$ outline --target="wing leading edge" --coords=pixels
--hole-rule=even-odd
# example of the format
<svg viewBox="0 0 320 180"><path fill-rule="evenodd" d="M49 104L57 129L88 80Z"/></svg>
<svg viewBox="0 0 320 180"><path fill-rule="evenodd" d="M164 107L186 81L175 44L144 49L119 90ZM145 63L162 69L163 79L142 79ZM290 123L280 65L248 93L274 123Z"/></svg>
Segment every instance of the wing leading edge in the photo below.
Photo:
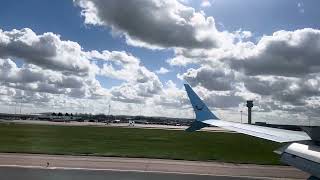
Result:
<svg viewBox="0 0 320 180"><path fill-rule="evenodd" d="M282 143L285 142L293 142L298 141L311 140L307 133L300 131L294 131L272 128L259 126L232 122L221 120L210 111L209 109L196 93L192 89L188 84L184 85L191 103L196 115L196 120L192 124L186 131L195 131L207 126L211 125L238 132L244 134L269 140Z"/></svg>

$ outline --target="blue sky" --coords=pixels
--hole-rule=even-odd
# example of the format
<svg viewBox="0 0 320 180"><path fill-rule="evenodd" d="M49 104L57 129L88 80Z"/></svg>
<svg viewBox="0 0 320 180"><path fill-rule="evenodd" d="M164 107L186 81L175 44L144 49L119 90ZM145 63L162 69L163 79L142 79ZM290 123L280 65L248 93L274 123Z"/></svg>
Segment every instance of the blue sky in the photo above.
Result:
<svg viewBox="0 0 320 180"><path fill-rule="evenodd" d="M182 85L186 80L197 90L210 106L215 108L227 118L233 118L232 112L239 111L246 99L254 99L258 105L256 109L265 118L281 116L286 119L298 116L302 119L312 119L320 103L314 103L320 97L318 93L320 85L317 60L319 50L317 46L319 33L320 2L316 0L303 1L299 0L270 0L266 1L246 0L204 0L200 1L192 0L140 0L135 3L131 1L72 0L30 0L26 1L10 0L0 2L0 49L0 57L3 73L7 79L0 79L1 98L9 103L3 105L9 109L22 94L28 94L29 99L36 98L35 103L25 101L31 112L33 107L37 107L49 102L61 108L68 106L67 111L77 111L81 105L89 107L93 104L104 104L95 109L97 113L102 112L106 102L112 102L118 105L122 112L127 110L136 112L135 105L140 103L153 107L146 111L151 115L157 115L187 117L193 115L189 111L176 113L178 107L189 107ZM313 108L302 115L298 113L306 106ZM169 71L158 72L161 67ZM8 67L12 68L10 72L5 71Z"/></svg>
<svg viewBox="0 0 320 180"><path fill-rule="evenodd" d="M107 28L101 27L88 26L83 24L83 19L80 15L80 9L74 5L72 1L59 0L55 1L47 0L40 0L22 1L14 0L12 1L5 1L0 8L0 25L3 30L19 29L27 27L38 33L53 32L60 35L62 39L78 42L85 50L107 50L126 51L131 53L142 60L142 63L147 67L153 70L156 70L163 66L167 66L165 60L174 55L170 50L155 51L147 49L134 47L126 45L123 38L119 37L112 37ZM102 78L99 79L105 87L109 87L115 84L120 84L115 80ZM163 77L164 80L169 77ZM107 83L103 81L108 81Z"/></svg>
<svg viewBox="0 0 320 180"><path fill-rule="evenodd" d="M230 31L234 31L240 28L251 31L257 36L260 36L264 34L271 34L276 31L285 29L286 30L293 30L307 27L314 28L319 28L319 24L315 20L320 14L317 7L320 7L320 2L312 0L310 1L288 0L283 0L279 1L275 0L263 1L248 0L220 1L219 0L214 2L212 6L205 12L209 15L215 17L216 21L220 22L224 25L225 29ZM303 5L300 9L298 6L299 3ZM303 8L304 10L303 14L299 10Z"/></svg>

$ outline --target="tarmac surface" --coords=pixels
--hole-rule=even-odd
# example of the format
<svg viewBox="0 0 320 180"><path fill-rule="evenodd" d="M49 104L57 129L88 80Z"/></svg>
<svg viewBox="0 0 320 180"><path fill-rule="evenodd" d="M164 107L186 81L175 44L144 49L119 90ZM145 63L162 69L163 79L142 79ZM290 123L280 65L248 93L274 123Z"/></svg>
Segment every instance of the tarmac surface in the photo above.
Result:
<svg viewBox="0 0 320 180"><path fill-rule="evenodd" d="M241 180L256 179L254 178L236 177L216 176L200 175L184 174L164 173L142 172L129 172L109 171L87 170L74 170L52 169L42 169L26 168L0 167L1 180L74 180L72 179L81 180L128 180L181 180L213 180L211 179L220 180Z"/></svg>
<svg viewBox="0 0 320 180"><path fill-rule="evenodd" d="M26 154L4 153L0 153L0 169L1 179L31 179L42 179L46 180L57 179L89 179L93 180L106 179L132 180L141 179L150 179L154 180L163 179L182 179L186 180L191 179L197 179L201 180L212 179L306 179L308 174L288 166L275 166L225 163L191 161L152 159L134 158L99 157L89 156L74 156L52 155Z"/></svg>
<svg viewBox="0 0 320 180"><path fill-rule="evenodd" d="M50 121L30 120L9 120L11 121L4 120L0 120L0 122L6 123L27 124L49 125L53 125L72 126L86 126L107 127L114 127L133 128L154 129L175 130L184 130L188 128L187 126L179 126L167 125L147 124L136 124L133 126L129 126L129 124L127 123L109 123L109 124L98 122L78 122L74 121L68 122L56 122ZM233 133L237 133L232 131L227 130L217 127L206 127L200 130L201 131L224 132Z"/></svg>

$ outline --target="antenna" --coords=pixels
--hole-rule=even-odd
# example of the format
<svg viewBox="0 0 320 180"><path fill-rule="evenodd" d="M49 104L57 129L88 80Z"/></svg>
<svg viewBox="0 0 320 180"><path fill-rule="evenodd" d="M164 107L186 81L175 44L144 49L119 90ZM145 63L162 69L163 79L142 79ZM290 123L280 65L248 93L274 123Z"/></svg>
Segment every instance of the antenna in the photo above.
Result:
<svg viewBox="0 0 320 180"><path fill-rule="evenodd" d="M111 100L109 100L108 107L107 119L107 123L111 122L110 121L110 114L111 104Z"/></svg>
<svg viewBox="0 0 320 180"><path fill-rule="evenodd" d="M108 110L108 117L110 114L111 105L109 101Z"/></svg>
<svg viewBox="0 0 320 180"><path fill-rule="evenodd" d="M311 127L311 118L307 118L309 119L309 127Z"/></svg>
<svg viewBox="0 0 320 180"><path fill-rule="evenodd" d="M240 109L241 119L241 125L242 123L242 115L243 111L241 110Z"/></svg>
<svg viewBox="0 0 320 180"><path fill-rule="evenodd" d="M17 113L17 100L15 103L15 116Z"/></svg>
<svg viewBox="0 0 320 180"><path fill-rule="evenodd" d="M83 107L83 115L85 110L85 109L84 105L85 107L84 103L82 109Z"/></svg>
<svg viewBox="0 0 320 180"><path fill-rule="evenodd" d="M20 115L22 111L21 112L22 106L22 98L24 97L19 97L21 98L20 101Z"/></svg>

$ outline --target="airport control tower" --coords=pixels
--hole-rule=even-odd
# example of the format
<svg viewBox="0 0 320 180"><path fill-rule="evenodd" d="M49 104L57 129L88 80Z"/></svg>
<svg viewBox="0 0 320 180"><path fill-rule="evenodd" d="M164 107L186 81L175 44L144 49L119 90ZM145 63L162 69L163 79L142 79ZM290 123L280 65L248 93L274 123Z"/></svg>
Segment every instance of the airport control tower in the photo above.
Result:
<svg viewBox="0 0 320 180"><path fill-rule="evenodd" d="M253 102L254 101L250 100L248 102L247 100L248 114L248 124L251 124L252 123L251 116L251 110L253 106Z"/></svg>

